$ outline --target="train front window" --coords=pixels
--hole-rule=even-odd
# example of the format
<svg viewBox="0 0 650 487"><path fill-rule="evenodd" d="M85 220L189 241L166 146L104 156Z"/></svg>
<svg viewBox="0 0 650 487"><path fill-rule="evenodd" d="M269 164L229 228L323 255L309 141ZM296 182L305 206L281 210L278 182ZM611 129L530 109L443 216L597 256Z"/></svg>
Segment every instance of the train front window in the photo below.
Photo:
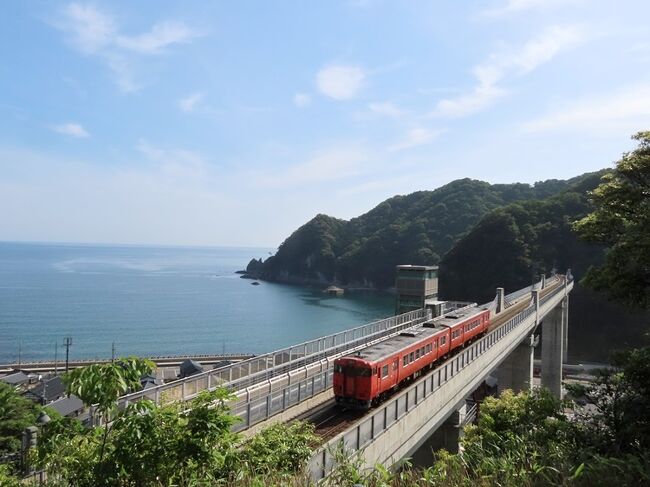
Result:
<svg viewBox="0 0 650 487"><path fill-rule="evenodd" d="M344 367L344 375L352 377L371 377L371 369L362 367L350 366Z"/></svg>

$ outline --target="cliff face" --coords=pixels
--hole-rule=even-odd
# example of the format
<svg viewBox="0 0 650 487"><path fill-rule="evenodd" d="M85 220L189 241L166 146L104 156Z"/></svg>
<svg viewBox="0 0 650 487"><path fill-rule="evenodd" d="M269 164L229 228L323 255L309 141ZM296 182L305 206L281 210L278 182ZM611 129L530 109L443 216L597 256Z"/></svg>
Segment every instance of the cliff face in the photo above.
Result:
<svg viewBox="0 0 650 487"><path fill-rule="evenodd" d="M276 254L265 261L252 260L247 270L253 276L274 281L307 284L335 283L339 285L384 288L393 286L395 265L406 263L435 265L491 211L512 203L552 197L564 192L585 192L575 188L589 178L582 176L568 181L551 180L530 185L517 183L493 185L485 182L468 179L457 180L433 191L422 191L403 196L396 196L381 203L371 211L349 221L341 220L325 215L318 215L297 230L282 243ZM496 247L512 243L510 237L516 242L517 236L516 232L499 237L503 242L491 242ZM494 224L496 232L510 224L504 221ZM525 269L531 263L524 258L519 264ZM489 229L489 221L482 226ZM485 232L480 240L485 241ZM487 232L489 238L493 232Z"/></svg>

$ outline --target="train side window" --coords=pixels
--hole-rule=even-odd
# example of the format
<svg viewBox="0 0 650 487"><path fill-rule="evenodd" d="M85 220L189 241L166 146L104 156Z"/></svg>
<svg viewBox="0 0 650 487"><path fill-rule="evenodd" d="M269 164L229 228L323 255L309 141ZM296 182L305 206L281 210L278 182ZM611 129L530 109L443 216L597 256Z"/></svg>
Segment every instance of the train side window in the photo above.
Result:
<svg viewBox="0 0 650 487"><path fill-rule="evenodd" d="M444 345L446 342L446 337L441 337L440 340L440 345Z"/></svg>
<svg viewBox="0 0 650 487"><path fill-rule="evenodd" d="M415 358L416 360L419 359L420 354L420 350L418 348L415 352Z"/></svg>
<svg viewBox="0 0 650 487"><path fill-rule="evenodd" d="M403 358L403 366L406 366L408 363L408 355L405 355Z"/></svg>
<svg viewBox="0 0 650 487"><path fill-rule="evenodd" d="M425 352L425 347L422 347L420 350L421 357L422 356L424 356Z"/></svg>
<svg viewBox="0 0 650 487"><path fill-rule="evenodd" d="M415 357L414 351L413 353L412 351L409 355L409 362L413 362Z"/></svg>
<svg viewBox="0 0 650 487"><path fill-rule="evenodd" d="M388 377L389 369L388 365L384 365L382 368L382 378Z"/></svg>

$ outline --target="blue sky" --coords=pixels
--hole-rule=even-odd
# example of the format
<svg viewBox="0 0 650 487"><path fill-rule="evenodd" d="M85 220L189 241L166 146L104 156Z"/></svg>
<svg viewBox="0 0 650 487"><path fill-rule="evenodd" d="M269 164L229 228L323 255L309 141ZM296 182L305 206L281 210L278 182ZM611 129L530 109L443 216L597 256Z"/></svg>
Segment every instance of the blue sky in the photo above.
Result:
<svg viewBox="0 0 650 487"><path fill-rule="evenodd" d="M326 2L38 2L3 2L0 26L0 240L250 246L276 246L301 224L320 212L347 219L362 214L389 196L438 187L457 178L470 177L494 183L564 178L609 166L633 145L630 134L650 127L650 1L548 0L413 1L347 0Z"/></svg>

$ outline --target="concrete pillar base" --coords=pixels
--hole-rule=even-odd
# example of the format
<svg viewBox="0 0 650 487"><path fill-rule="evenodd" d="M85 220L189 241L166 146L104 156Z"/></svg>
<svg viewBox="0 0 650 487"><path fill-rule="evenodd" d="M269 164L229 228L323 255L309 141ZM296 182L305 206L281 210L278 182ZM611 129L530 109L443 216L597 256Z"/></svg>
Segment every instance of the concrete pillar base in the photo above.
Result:
<svg viewBox="0 0 650 487"><path fill-rule="evenodd" d="M495 376L498 383L498 391L501 392L504 390L509 389L516 393L523 391L531 391L533 383L533 357L535 341L534 335L530 335L502 362L496 370Z"/></svg>
<svg viewBox="0 0 650 487"><path fill-rule="evenodd" d="M562 395L562 366L563 362L565 313L568 312L568 306L566 297L561 303L545 316L542 326L542 358L541 385L549 389L553 396L561 399Z"/></svg>
<svg viewBox="0 0 650 487"><path fill-rule="evenodd" d="M458 453L460 440L463 433L463 422L466 412L466 405L464 405L456 411L417 449L417 451L411 456L411 461L414 466L423 467L431 466L432 460L433 452L444 449L452 453Z"/></svg>

